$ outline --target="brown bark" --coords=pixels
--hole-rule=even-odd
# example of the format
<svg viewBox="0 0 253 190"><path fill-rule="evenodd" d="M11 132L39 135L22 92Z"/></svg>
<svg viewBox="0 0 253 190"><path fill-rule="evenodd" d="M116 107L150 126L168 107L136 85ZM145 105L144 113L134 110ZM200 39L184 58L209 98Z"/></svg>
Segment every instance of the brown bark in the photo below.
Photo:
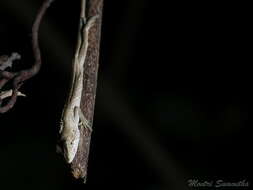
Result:
<svg viewBox="0 0 253 190"><path fill-rule="evenodd" d="M97 76L99 64L99 56L100 38L102 18L102 14L103 0L87 0L87 18L97 15L99 15L98 21L95 24L90 30L89 35L89 45L86 59L84 65L84 81L82 96L81 109L85 116L92 126L93 122L94 109L95 103L96 92L97 80ZM88 162L89 153L91 137L91 132L86 128L80 128L81 134L78 150L76 156L71 164L71 168L73 176L78 179L81 178L84 182L86 181Z"/></svg>

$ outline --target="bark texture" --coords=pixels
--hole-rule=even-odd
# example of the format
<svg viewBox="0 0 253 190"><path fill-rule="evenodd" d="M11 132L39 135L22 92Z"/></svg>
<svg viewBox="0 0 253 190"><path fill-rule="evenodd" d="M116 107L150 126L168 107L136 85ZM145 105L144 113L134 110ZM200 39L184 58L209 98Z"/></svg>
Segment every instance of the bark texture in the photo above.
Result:
<svg viewBox="0 0 253 190"><path fill-rule="evenodd" d="M95 15L99 15L99 17L95 24L90 30L88 39L89 41L89 45L86 59L84 65L84 76L82 97L81 106L82 111L89 122L90 122L91 126L93 125L93 119L95 103L96 92L97 82L97 76L99 64L99 52L101 31L102 15L103 0L87 0L87 19ZM71 168L73 176L78 179L81 178L85 182L86 182L88 163L90 145L91 137L91 132L86 128L80 128L81 134L78 150L76 156L71 164Z"/></svg>

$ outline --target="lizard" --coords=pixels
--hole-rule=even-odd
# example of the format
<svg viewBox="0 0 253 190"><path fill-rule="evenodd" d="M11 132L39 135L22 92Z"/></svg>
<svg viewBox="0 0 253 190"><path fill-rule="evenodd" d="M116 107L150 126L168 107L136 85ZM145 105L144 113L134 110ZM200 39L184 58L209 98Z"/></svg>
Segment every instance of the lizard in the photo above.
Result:
<svg viewBox="0 0 253 190"><path fill-rule="evenodd" d="M92 131L92 129L88 121L85 117L80 108L82 92L83 88L84 68L84 63L86 58L88 46L88 36L90 29L94 24L99 15L96 15L89 18L86 23L86 18L81 13L78 35L77 45L74 57L72 63L72 79L70 92L66 102L63 109L60 124L60 130L59 130L61 145L62 145L61 150L67 163L71 163L75 157L78 147L80 139L80 127L84 127ZM56 151L59 152L59 150Z"/></svg>

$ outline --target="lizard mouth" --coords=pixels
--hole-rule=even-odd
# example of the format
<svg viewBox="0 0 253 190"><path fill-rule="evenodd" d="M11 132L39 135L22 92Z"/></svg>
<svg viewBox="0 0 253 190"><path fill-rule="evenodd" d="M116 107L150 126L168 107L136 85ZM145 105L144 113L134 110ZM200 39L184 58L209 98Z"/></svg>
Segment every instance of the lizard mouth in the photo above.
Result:
<svg viewBox="0 0 253 190"><path fill-rule="evenodd" d="M71 150L68 150L68 149L65 145L63 150L65 151L63 151L64 157L67 163L71 163L73 159L72 157Z"/></svg>
<svg viewBox="0 0 253 190"><path fill-rule="evenodd" d="M64 142L63 151L64 149L64 156L67 163L71 163L73 160L77 152L78 146L78 141L77 139L75 140L70 142L66 141L68 142Z"/></svg>

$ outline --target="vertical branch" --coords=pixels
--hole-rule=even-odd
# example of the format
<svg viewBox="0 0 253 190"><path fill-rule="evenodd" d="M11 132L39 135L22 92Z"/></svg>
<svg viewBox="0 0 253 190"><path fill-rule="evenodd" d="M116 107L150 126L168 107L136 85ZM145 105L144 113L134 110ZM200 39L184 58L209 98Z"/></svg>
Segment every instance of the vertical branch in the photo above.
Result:
<svg viewBox="0 0 253 190"><path fill-rule="evenodd" d="M88 18L96 15L100 15L95 25L91 29L89 35L89 45L86 58L84 65L84 76L82 96L81 109L85 116L88 120L92 127L93 120L95 101L97 82L97 76L99 64L99 58L100 36L101 30L102 14L103 0L86 0L87 4L82 0L82 6L85 6L85 12L82 13ZM91 137L91 132L86 128L80 128L81 135L78 150L76 155L71 165L72 173L75 178L81 178L86 181L88 162L89 152Z"/></svg>

